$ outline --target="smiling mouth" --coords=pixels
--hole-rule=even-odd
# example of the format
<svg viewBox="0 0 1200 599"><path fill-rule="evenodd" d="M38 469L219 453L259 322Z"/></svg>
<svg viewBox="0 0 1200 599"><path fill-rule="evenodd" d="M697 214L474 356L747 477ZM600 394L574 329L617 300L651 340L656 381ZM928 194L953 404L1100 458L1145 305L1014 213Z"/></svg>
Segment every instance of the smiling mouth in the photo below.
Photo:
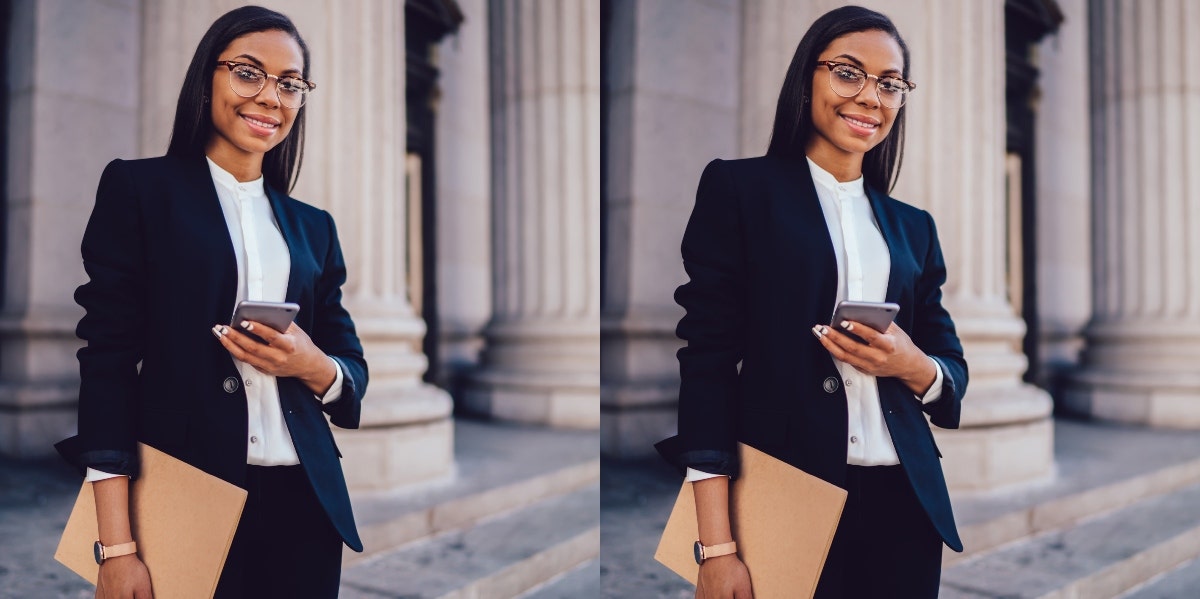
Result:
<svg viewBox="0 0 1200 599"><path fill-rule="evenodd" d="M839 115L851 128L856 133L862 135L869 135L875 132L880 127L879 123L864 121L860 120L844 115Z"/></svg>
<svg viewBox="0 0 1200 599"><path fill-rule="evenodd" d="M257 119L244 115L240 115L243 120L249 124L253 132L263 135L269 135L279 128L279 123L265 121Z"/></svg>

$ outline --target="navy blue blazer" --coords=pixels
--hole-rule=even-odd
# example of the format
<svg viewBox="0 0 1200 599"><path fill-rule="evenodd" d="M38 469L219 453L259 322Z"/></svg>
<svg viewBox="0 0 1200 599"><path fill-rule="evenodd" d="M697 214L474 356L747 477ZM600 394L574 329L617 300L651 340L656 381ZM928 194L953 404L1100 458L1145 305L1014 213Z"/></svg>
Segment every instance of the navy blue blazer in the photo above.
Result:
<svg viewBox="0 0 1200 599"><path fill-rule="evenodd" d="M90 281L78 288L74 298L87 312L77 326L77 335L88 343L78 353L81 379L78 435L58 444L59 453L79 468L92 467L109 472L137 475L136 442L144 442L229 482L242 486L246 475L247 399L235 362L210 331L212 325L229 322L236 299L238 272L232 243L206 160L201 156L188 159L169 157L111 162L101 175L96 202L82 241L82 257ZM297 378L278 378L281 407L299 459L320 502L348 547L362 551L335 442L322 411L340 428L358 428L368 371L352 319L340 302L346 271L332 216L268 186L266 192L292 259L285 300L301 305L295 320L319 348L339 362L345 377L340 400L323 406Z"/></svg>
<svg viewBox="0 0 1200 599"><path fill-rule="evenodd" d="M833 312L839 278L833 246L807 164L770 156L734 161L712 161L704 171L681 247L689 282L679 287L674 298L687 311L676 332L688 344L678 352L681 376L678 435L657 445L662 455L682 470L689 467L715 473L736 475L736 443L742 441L835 485L844 485L847 463L847 403L842 381L831 356L809 331L814 324L827 324ZM923 412L940 428L958 428L962 397L967 385L967 368L953 322L940 301L946 271L932 216L868 187L867 194L892 258L886 300L901 305L896 320L918 347L940 363L945 379L940 400L923 405L898 378L878 378L881 408L899 458L919 500L948 547L962 551L934 439Z"/></svg>

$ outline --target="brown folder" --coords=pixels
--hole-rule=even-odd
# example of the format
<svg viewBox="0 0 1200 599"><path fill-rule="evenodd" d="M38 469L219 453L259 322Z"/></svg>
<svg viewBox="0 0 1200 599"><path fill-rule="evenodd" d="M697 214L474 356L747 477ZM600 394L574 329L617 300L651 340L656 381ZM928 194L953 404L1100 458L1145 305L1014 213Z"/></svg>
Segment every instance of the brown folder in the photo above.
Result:
<svg viewBox="0 0 1200 599"><path fill-rule="evenodd" d="M739 555L749 571L755 599L812 597L836 530L846 498L846 491L744 444L739 444L740 476L733 481L730 496L731 524ZM698 538L695 502L691 483L684 482L655 554L655 559L693 584L697 583L698 567L694 559L693 544Z"/></svg>
<svg viewBox="0 0 1200 599"><path fill-rule="evenodd" d="M244 490L144 444L139 444L140 476L132 482L130 494L132 531L138 546L138 554L147 567L156 599L212 598L248 494ZM97 517L91 483L84 482L54 556L58 561L93 584L97 581L98 569L92 547L97 538Z"/></svg>

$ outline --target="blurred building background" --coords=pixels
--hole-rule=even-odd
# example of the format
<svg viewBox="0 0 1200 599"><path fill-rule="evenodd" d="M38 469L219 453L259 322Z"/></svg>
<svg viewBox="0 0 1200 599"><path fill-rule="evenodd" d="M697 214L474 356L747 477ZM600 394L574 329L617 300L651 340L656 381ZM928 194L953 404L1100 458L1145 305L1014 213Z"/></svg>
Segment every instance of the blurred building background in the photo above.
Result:
<svg viewBox="0 0 1200 599"><path fill-rule="evenodd" d="M574 0L267 0L261 3L291 16L312 52L311 78L319 85L309 101L303 170L292 195L334 214L349 270L344 299L363 340L372 376L359 431L335 430L351 492L360 498L414 496L419 490L479 487L427 505L415 520L437 529L432 510L458 500L457 522L469 521L540 499L597 487L599 407L599 78L599 4ZM85 280L78 247L106 162L164 154L184 72L204 31L221 14L244 3L231 0L14 0L4 2L0 68L7 84L0 100L4 134L0 338L0 456L33 460L53 454L52 443L74 433L78 379L74 328L82 313L71 295ZM379 519L376 548L402 538L396 523L365 503L358 520ZM521 452L567 462L525 464L524 472L479 462ZM578 531L576 556L598 552L598 529L590 525ZM596 519L595 500L582 513ZM524 491L502 486L530 482Z"/></svg>
<svg viewBox="0 0 1200 599"><path fill-rule="evenodd" d="M934 430L967 545L984 549L1087 517L1131 503L1142 495L1121 495L1161 467L1149 459L1118 476L1120 462L1151 443L1121 440L1114 427L1182 448L1179 429L1200 430L1200 239L1200 91L1190 74L1200 67L1200 3L1168 0L860 0L892 18L911 50L911 77L919 85L907 104L906 153L894 196L934 214L949 271L944 300L958 327L972 375L958 431ZM836 0L603 0L603 57L602 451L605 461L605 556L634 537L609 539L609 516L616 522L657 501L607 477L653 453L652 443L674 433L678 383L675 288L686 281L679 249L701 171L710 160L764 155L784 75L801 37L817 17L847 2ZM1068 494L1087 485L1079 477L1089 468L1113 473L1103 501ZM986 596L1040 596L980 582ZM996 511L997 497L1025 497L1020 511ZM1182 522L1200 542L1200 513L1193 510ZM1062 502L1046 521L1040 511L1051 496ZM1191 469L1173 481L1179 486L1200 482ZM1007 578L1036 577L1015 567ZM1084 590L1078 596L1112 596Z"/></svg>

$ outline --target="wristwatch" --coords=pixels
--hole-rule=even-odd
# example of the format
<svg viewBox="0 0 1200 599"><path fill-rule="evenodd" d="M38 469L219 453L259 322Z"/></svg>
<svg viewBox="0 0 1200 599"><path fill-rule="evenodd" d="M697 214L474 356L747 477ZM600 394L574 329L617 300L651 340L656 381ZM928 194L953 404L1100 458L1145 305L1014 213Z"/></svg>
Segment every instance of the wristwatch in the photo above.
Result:
<svg viewBox="0 0 1200 599"><path fill-rule="evenodd" d="M726 543L710 546L704 546L698 539L694 544L694 556L697 564L702 565L704 561L708 559L736 553L736 542L731 541Z"/></svg>
<svg viewBox="0 0 1200 599"><path fill-rule="evenodd" d="M108 559L136 553L136 542L129 542L112 546L104 546L98 539L94 544L94 556L97 564L102 565L104 561Z"/></svg>

